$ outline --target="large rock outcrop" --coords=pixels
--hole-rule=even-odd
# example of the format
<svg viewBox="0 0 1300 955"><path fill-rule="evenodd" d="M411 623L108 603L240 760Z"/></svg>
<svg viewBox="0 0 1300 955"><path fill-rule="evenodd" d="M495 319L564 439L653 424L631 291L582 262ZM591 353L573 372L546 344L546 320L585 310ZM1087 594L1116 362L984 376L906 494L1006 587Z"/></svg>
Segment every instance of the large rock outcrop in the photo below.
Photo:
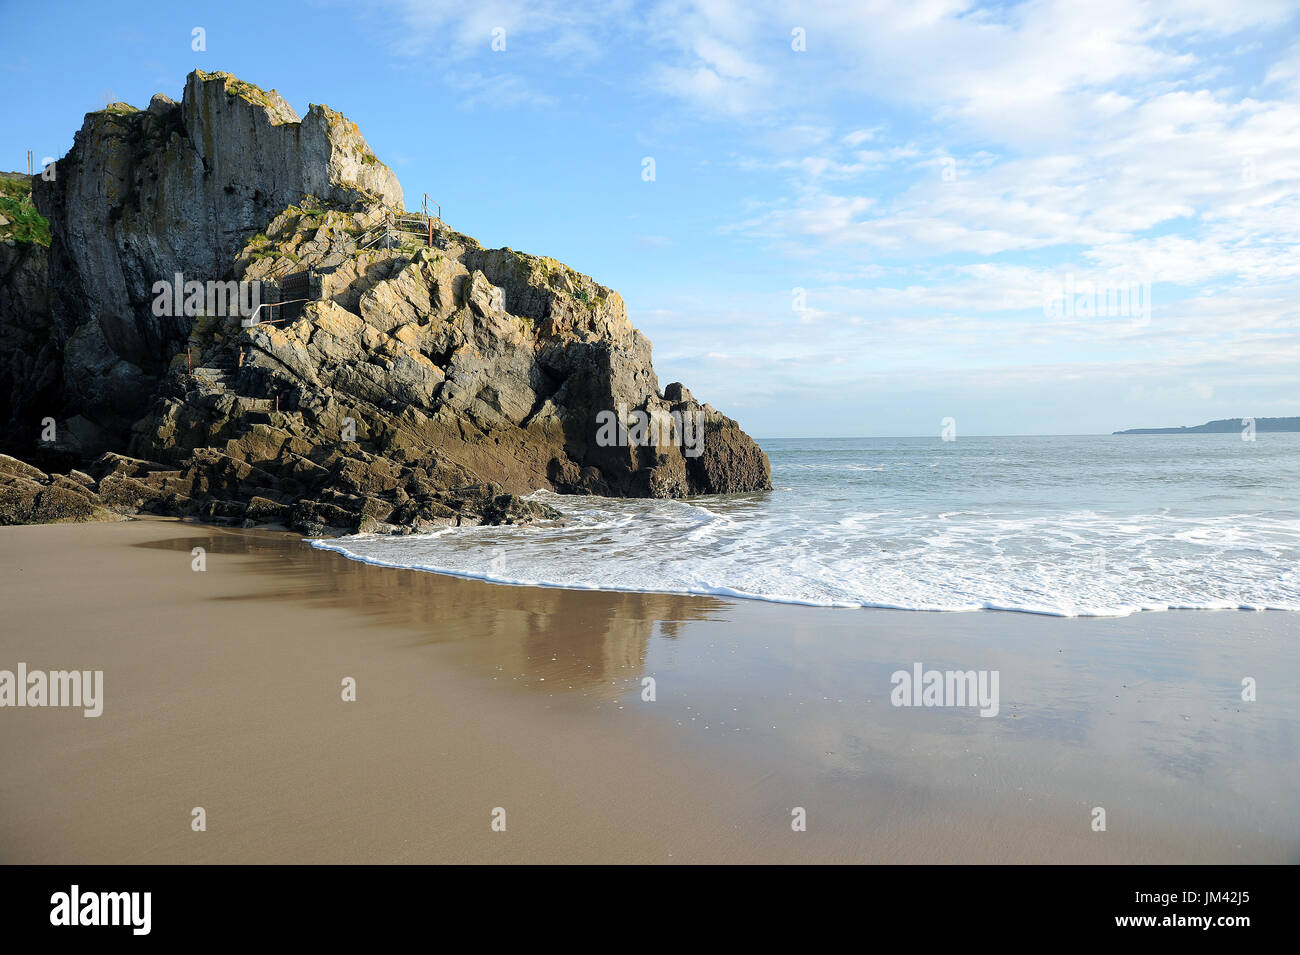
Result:
<svg viewBox="0 0 1300 955"><path fill-rule="evenodd" d="M738 425L676 384L659 389L648 340L629 323L619 294L551 259L484 247L441 223L403 213L400 186L348 119L317 105L301 120L282 99L226 75L195 72L179 105L158 95L144 112L119 105L89 116L53 182L36 184L35 196L54 233L47 267L52 295L44 325L58 357L60 447L84 468L75 480L0 468L8 503L0 517L40 519L65 492L87 500L80 517L147 510L235 521L279 521L307 530L402 530L444 522L529 520L552 512L518 497L534 489L630 496L680 496L769 489L768 459ZM252 325L237 314L156 315L154 284L180 272L186 280L240 280L278 308L262 307ZM0 368L21 368L31 344L23 340Z"/></svg>
<svg viewBox="0 0 1300 955"><path fill-rule="evenodd" d="M62 402L61 353L52 324L48 278L48 248L38 244L0 241L0 423L10 449L31 458L41 456L39 444L44 422L55 414Z"/></svg>
<svg viewBox="0 0 1300 955"><path fill-rule="evenodd" d="M371 196L400 208L403 194L394 174L376 159L355 125L327 107L313 105L304 120L275 91L265 92L225 73L190 73L180 104L159 93L144 111L119 103L87 115L70 152L56 163L54 179L34 181L33 196L52 229L49 275L63 356L64 405L100 427L98 435L67 434L85 454L116 444L144 410L160 375L190 331L185 317L153 314L154 284L177 274L204 281L226 277L238 248L280 211L308 194L339 205Z"/></svg>

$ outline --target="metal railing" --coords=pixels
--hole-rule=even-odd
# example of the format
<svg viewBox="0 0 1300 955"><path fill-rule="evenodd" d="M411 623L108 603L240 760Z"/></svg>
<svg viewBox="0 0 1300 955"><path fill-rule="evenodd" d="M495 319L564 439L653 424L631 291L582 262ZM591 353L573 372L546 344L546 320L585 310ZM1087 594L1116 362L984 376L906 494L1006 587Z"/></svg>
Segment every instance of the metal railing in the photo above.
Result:
<svg viewBox="0 0 1300 955"><path fill-rule="evenodd" d="M423 219L412 216L398 216L394 214L387 214L382 222L372 227L359 238L357 246L359 252L384 241L386 248L411 244L410 239L418 240L420 244L431 243L431 226L427 226Z"/></svg>
<svg viewBox="0 0 1300 955"><path fill-rule="evenodd" d="M264 320L257 318L258 314L263 308L272 309L276 307L304 302L316 301L310 298L300 298L281 302L263 303L259 304L250 315L241 320L241 327L250 327L262 324L275 324L285 321L283 317L276 319L272 318Z"/></svg>
<svg viewBox="0 0 1300 955"><path fill-rule="evenodd" d="M362 251L385 241L385 248L408 245L410 239L418 239L432 248L435 223L441 228L441 206L425 192L422 203L422 212L386 212L382 221L366 230L357 240L357 250ZM430 204L436 211L436 215L429 215Z"/></svg>

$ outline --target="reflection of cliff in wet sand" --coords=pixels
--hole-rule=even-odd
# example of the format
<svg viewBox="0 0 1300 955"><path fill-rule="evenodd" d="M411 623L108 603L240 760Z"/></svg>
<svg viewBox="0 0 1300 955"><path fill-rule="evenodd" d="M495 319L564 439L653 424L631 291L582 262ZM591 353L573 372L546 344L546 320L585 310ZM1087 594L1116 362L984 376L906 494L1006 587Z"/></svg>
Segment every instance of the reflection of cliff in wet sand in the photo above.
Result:
<svg viewBox="0 0 1300 955"><path fill-rule="evenodd" d="M463 658L500 674L499 678L546 690L578 689L615 699L637 684L643 673L648 641L654 634L673 639L684 621L707 619L721 611L721 601L664 594L592 593L553 588L490 587L490 601L449 600L445 577L421 572L395 571L341 558L334 554L299 545L297 536L272 531L237 533L188 524L189 536L169 537L136 545L187 553L200 546L210 555L239 555L250 559L249 569L274 583L273 589L253 588L243 599L258 601L303 601L316 606L344 609L378 627L399 627L417 629L430 644L453 644Z"/></svg>

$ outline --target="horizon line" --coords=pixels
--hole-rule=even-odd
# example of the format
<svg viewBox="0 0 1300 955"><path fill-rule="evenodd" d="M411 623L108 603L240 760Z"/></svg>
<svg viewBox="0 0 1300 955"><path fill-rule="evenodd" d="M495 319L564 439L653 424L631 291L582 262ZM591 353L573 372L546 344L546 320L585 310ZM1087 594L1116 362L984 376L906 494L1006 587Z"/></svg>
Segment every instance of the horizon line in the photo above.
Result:
<svg viewBox="0 0 1300 955"><path fill-rule="evenodd" d="M1147 431L1154 430L1138 428L1111 432L1041 433L985 434L966 434L965 438L982 437L1081 437L1104 436L1152 437L1177 436L1177 432L1171 432L1167 430L1157 430L1149 434L1124 434L1125 431ZM854 440L916 438L937 438L942 441L941 435L933 434L925 435L776 435L754 436L754 440ZM1209 432L1192 432L1199 435L1236 435L1235 431L1211 431ZM1287 431L1265 431L1260 433L1277 434L1300 433ZM956 443L957 439L947 443Z"/></svg>

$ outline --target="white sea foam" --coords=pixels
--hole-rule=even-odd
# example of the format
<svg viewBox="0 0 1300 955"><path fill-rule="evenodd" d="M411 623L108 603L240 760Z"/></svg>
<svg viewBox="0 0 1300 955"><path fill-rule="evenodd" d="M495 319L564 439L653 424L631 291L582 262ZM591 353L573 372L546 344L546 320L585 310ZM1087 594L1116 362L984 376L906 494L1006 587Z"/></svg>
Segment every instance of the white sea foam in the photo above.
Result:
<svg viewBox="0 0 1300 955"><path fill-rule="evenodd" d="M935 455L932 448L893 450L892 460L872 463L869 450L855 449L856 461L825 461L826 465L871 464L839 471L845 478L829 481L815 466L825 449L772 450L775 483L788 491L686 501L634 501L535 494L565 514L560 524L525 527L464 527L402 537L363 535L313 542L313 546L376 564L527 586L711 595L821 606L940 611L1000 610L1064 616L1115 616L1166 609L1300 610L1300 519L1283 493L1208 494L1223 489L1214 472L1174 493L1149 465L1131 460L1123 481L1116 478L1114 461L1084 467L1060 460L1061 446L1034 449L1046 460L1020 454L977 457L978 445L966 457Z"/></svg>

